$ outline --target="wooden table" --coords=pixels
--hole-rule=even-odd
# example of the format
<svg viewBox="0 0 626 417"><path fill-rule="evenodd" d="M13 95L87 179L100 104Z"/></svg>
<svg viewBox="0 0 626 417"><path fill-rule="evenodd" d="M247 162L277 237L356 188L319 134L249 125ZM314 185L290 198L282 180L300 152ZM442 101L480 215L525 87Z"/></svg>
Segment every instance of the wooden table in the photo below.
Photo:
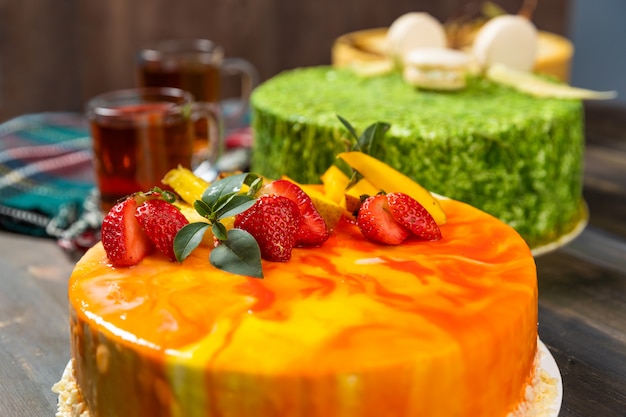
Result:
<svg viewBox="0 0 626 417"><path fill-rule="evenodd" d="M585 194L591 213L589 226L578 238L567 246L537 259L540 297L539 314L539 334L553 355L563 375L564 395L560 417L626 417L626 109L603 105L587 106L587 139ZM67 320L67 280L74 262L57 247L54 241L0 232L0 417L54 416L56 397L49 389L58 379L69 357L69 336Z"/></svg>

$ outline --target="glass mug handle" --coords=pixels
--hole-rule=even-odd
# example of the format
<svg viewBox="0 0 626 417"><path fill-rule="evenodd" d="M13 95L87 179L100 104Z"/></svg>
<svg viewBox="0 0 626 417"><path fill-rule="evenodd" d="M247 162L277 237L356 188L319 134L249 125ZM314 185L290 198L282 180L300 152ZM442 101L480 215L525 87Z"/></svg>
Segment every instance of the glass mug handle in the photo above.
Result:
<svg viewBox="0 0 626 417"><path fill-rule="evenodd" d="M221 66L221 70L224 75L231 76L239 75L241 78L241 94L239 98L239 102L229 112L226 119L232 123L241 123L241 119L248 110L249 104L249 99L253 89L258 84L259 78L257 70L251 63L244 59L240 58L225 58Z"/></svg>
<svg viewBox="0 0 626 417"><path fill-rule="evenodd" d="M220 107L217 103L203 102L194 102L192 107L191 118L193 126L193 133L194 137L202 137L207 145L205 149L198 153L194 152L192 166L195 174L200 177L209 182L214 181L217 176L216 162L223 152L224 141L223 134L223 122ZM207 128L199 128L204 125Z"/></svg>

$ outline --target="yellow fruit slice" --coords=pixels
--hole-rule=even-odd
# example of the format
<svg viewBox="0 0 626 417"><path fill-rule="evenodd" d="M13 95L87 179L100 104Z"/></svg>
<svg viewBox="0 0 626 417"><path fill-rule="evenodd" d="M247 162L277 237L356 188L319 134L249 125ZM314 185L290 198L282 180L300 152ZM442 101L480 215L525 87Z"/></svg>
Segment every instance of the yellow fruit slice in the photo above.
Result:
<svg viewBox="0 0 626 417"><path fill-rule="evenodd" d="M190 223L199 222L203 222L210 223L207 219L203 217L195 210L194 205L195 201L201 199L204 192L210 184L196 175L188 169L180 167L173 169L166 173L162 181L165 184L171 187L183 200L176 203L177 206ZM206 229L202 240L201 245L213 247L214 243L213 234L210 227ZM227 230L232 229L235 217L221 218L221 223L225 226Z"/></svg>
<svg viewBox="0 0 626 417"><path fill-rule="evenodd" d="M193 172L186 168L180 166L167 172L162 181L165 184L169 186L187 203L192 206L196 200L200 200L203 193L210 184L202 179L196 176Z"/></svg>
<svg viewBox="0 0 626 417"><path fill-rule="evenodd" d="M558 84L539 77L529 72L518 71L507 67L503 65L493 65L488 69L486 74L487 78L495 82L506 85L524 93L539 97L546 97L570 99L605 100L616 98L617 94L615 91L597 91L569 86L568 84Z"/></svg>
<svg viewBox="0 0 626 417"><path fill-rule="evenodd" d="M362 202L360 198L349 194L346 194L344 203L347 212L351 213L350 217L354 219L355 215L360 208Z"/></svg>
<svg viewBox="0 0 626 417"><path fill-rule="evenodd" d="M354 213L359 209L361 202L361 196L365 195L370 196L376 195L381 190L374 186L366 178L362 178L354 185L345 191L342 199L340 203L344 208L345 206L347 212L350 213L350 217L354 217Z"/></svg>
<svg viewBox="0 0 626 417"><path fill-rule="evenodd" d="M180 202L175 204L180 210L181 212L190 223L201 222L209 223L207 219L198 214L194 207L184 202ZM207 228L203 236L201 243L200 245L213 247L214 243L213 234L211 228ZM233 228L235 217L224 218L219 221L224 225L228 231Z"/></svg>
<svg viewBox="0 0 626 417"><path fill-rule="evenodd" d="M345 191L350 179L335 165L331 165L320 177L323 185L324 193L327 198L337 203L340 203L344 195Z"/></svg>
<svg viewBox="0 0 626 417"><path fill-rule="evenodd" d="M338 154L338 158L342 159L351 167L363 175L363 177L378 189L388 193L395 192L402 192L412 197L425 207L438 225L446 224L446 215L436 198L432 196L430 192L420 185L405 175L383 162L364 153L356 152L346 152Z"/></svg>
<svg viewBox="0 0 626 417"><path fill-rule="evenodd" d="M345 193L358 198L363 195L367 195L372 196L376 194L381 190L365 178L361 178L356 184L345 191Z"/></svg>
<svg viewBox="0 0 626 417"><path fill-rule="evenodd" d="M345 201L345 193L357 198L358 198L362 195L375 195L380 190L372 184L367 179L363 178L354 185L348 189L347 188L350 181L350 178L343 173L337 166L332 165L322 174L321 178L323 185L323 192L327 198L340 204L343 206Z"/></svg>
<svg viewBox="0 0 626 417"><path fill-rule="evenodd" d="M332 231L335 227L343 215L346 214L345 208L339 204L329 199L322 193L306 185L302 185L301 187L304 191L311 199L315 207L326 223L328 229Z"/></svg>
<svg viewBox="0 0 626 417"><path fill-rule="evenodd" d="M332 231L340 220L342 215L347 214L344 206L327 197L323 192L323 188L318 185L308 184L300 184L288 177L282 176L281 178L289 181L299 186L311 199L315 207L324 220L329 230Z"/></svg>
<svg viewBox="0 0 626 417"><path fill-rule="evenodd" d="M198 214L194 207L184 202L180 202L175 204L180 210L181 212L190 223L200 222L204 222L208 223L207 219ZM201 245L208 246L213 246L213 236L211 228L207 228L203 236L202 240Z"/></svg>

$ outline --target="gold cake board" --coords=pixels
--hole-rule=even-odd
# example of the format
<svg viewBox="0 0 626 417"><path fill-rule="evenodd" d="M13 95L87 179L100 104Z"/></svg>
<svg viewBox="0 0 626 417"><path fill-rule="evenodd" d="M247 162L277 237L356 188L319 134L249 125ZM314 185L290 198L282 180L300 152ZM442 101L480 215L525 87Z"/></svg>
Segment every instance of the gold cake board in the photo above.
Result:
<svg viewBox="0 0 626 417"><path fill-rule="evenodd" d="M334 66L339 67L349 66L355 63L383 61L386 57L385 50L385 43L387 28L376 28L352 32L342 35L334 41L331 51L331 61ZM572 43L564 37L549 32L539 31L537 56L534 71L554 76L564 82L569 82L571 61L574 50Z"/></svg>

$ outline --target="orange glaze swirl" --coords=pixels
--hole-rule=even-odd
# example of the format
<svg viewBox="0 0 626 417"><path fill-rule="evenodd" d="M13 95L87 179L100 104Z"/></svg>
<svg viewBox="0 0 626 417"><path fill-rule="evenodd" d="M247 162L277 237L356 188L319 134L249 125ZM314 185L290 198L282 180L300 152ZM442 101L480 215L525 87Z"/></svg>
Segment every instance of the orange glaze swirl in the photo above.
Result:
<svg viewBox="0 0 626 417"><path fill-rule="evenodd" d="M355 226L343 222L322 248L294 250L290 263L264 263L265 280L225 274L208 265L208 249L198 249L181 266L154 255L133 268L111 269L99 244L78 263L70 281L72 348L77 377L95 417L123 415L274 416L338 417L343 416L477 416L504 417L522 399L524 387L532 376L537 334L537 288L535 266L529 249L515 231L494 218L460 202L442 200L449 222L442 227L443 240L435 242L412 240L394 248L366 241ZM121 401L115 386L129 383L142 398ZM97 359L98 348L106 360L106 368Z"/></svg>

